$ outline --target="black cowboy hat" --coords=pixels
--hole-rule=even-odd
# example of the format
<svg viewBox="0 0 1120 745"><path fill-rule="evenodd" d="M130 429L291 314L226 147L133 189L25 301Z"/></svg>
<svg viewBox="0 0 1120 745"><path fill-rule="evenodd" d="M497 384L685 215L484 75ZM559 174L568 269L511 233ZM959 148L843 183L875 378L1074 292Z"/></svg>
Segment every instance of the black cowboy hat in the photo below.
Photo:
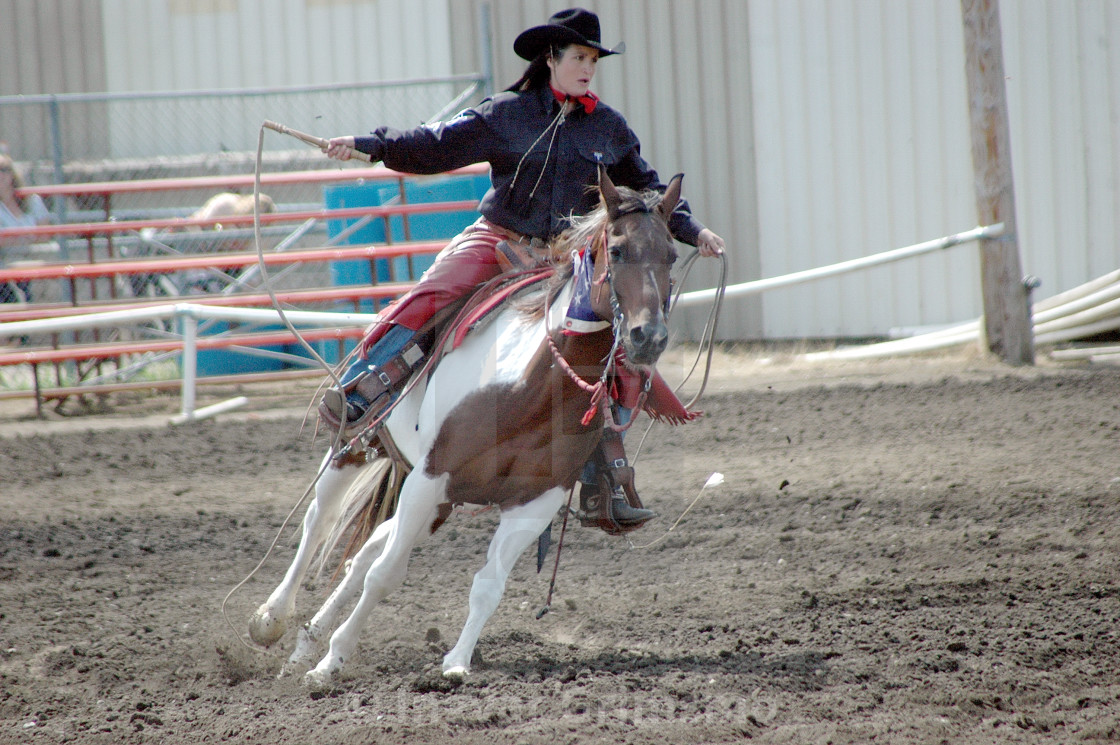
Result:
<svg viewBox="0 0 1120 745"><path fill-rule="evenodd" d="M534 59L550 45L557 44L567 45L573 43L593 48L599 51L601 57L624 52L624 45L620 43L615 49L604 47L600 41L600 25L598 17L595 13L581 8L573 8L556 13L550 17L547 24L533 27L522 32L514 41L514 51L521 57L530 61Z"/></svg>

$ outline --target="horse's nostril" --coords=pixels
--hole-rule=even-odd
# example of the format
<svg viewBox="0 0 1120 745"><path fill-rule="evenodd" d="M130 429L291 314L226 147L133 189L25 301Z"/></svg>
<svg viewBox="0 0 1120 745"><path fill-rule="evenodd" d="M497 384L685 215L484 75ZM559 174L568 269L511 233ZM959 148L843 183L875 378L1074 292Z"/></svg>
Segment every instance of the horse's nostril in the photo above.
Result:
<svg viewBox="0 0 1120 745"><path fill-rule="evenodd" d="M640 350L643 354L655 357L663 351L667 345L668 337L668 328L663 324L650 324L635 327L630 330L630 342L634 351Z"/></svg>

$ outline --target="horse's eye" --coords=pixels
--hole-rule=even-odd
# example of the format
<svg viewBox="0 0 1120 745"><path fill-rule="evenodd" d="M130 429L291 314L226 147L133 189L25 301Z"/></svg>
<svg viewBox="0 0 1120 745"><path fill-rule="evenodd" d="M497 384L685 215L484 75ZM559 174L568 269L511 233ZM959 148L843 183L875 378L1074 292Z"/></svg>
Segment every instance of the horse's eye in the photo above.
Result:
<svg viewBox="0 0 1120 745"><path fill-rule="evenodd" d="M617 245L613 245L608 248L608 255L612 263L613 262L621 262L623 259L623 252L621 246Z"/></svg>

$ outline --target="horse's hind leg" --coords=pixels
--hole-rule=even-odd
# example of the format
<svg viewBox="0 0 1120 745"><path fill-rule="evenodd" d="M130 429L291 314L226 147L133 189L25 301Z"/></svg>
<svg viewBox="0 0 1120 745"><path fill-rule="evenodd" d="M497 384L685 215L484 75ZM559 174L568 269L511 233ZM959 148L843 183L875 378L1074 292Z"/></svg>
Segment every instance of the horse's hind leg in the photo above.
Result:
<svg viewBox="0 0 1120 745"><path fill-rule="evenodd" d="M365 574L362 594L350 615L331 636L329 651L314 669L310 670L303 678L304 684L314 689L329 688L333 676L353 653L366 620L374 605L399 586L406 576L408 559L412 547L427 534L437 514L437 506L446 499L447 474L433 478L424 473L424 465L421 461L404 481L396 514L386 523L389 527L385 546Z"/></svg>
<svg viewBox="0 0 1120 745"><path fill-rule="evenodd" d="M249 627L250 636L256 643L267 646L273 644L283 636L295 611L295 599L301 583L314 556L339 518L344 496L351 485L364 468L359 464L348 464L340 466L331 462L325 469L316 485L315 498L308 508L303 521L301 540L295 557L281 583L258 609L250 620ZM328 452L325 459L330 460L333 454Z"/></svg>
<svg viewBox="0 0 1120 745"><path fill-rule="evenodd" d="M443 676L456 678L468 675L472 655L484 625L497 607L503 594L508 576L518 557L532 544L548 525L563 502L565 492L557 486L527 504L503 511L498 527L488 549L487 562L475 576L470 594L468 617L457 643L443 658Z"/></svg>
<svg viewBox="0 0 1120 745"><path fill-rule="evenodd" d="M380 524L362 547L352 558L344 576L318 612L299 630L295 648L283 667L280 676L285 677L310 666L323 651L320 644L325 634L335 625L338 615L348 601L357 593L366 574L373 562L380 554L392 527L392 519Z"/></svg>

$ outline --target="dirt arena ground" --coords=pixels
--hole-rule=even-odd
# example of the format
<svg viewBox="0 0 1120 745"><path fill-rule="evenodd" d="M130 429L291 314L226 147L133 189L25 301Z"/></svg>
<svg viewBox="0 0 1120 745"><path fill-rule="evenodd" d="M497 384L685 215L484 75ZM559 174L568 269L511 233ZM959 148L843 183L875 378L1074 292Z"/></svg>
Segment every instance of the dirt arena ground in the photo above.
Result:
<svg viewBox="0 0 1120 745"><path fill-rule="evenodd" d="M245 389L250 405L212 420L172 427L178 396L121 399L36 422L26 401L0 407L0 743L657 743L1071 743L1120 741L1120 367L1075 364L1012 369L974 355L811 366L755 352L721 354L700 422L677 428L655 426L638 459L639 487L661 518L627 539L576 526L566 536L552 612L537 620L550 579L527 555L515 569L505 599L483 633L473 674L460 686L439 677L440 658L461 630L471 576L482 564L494 515L459 513L415 553L406 585L377 609L336 691L312 697L294 680L274 677L292 639L272 656L243 646L247 617L278 582L292 555L295 529L286 529L277 552L229 603L223 621L222 598L256 566L318 465L322 449L299 424L313 385ZM306 586L301 609L306 619L328 591L322 578ZM725 474L723 486L700 490L713 471ZM200 405L239 391L210 391ZM699 495L674 531L665 531Z"/></svg>

